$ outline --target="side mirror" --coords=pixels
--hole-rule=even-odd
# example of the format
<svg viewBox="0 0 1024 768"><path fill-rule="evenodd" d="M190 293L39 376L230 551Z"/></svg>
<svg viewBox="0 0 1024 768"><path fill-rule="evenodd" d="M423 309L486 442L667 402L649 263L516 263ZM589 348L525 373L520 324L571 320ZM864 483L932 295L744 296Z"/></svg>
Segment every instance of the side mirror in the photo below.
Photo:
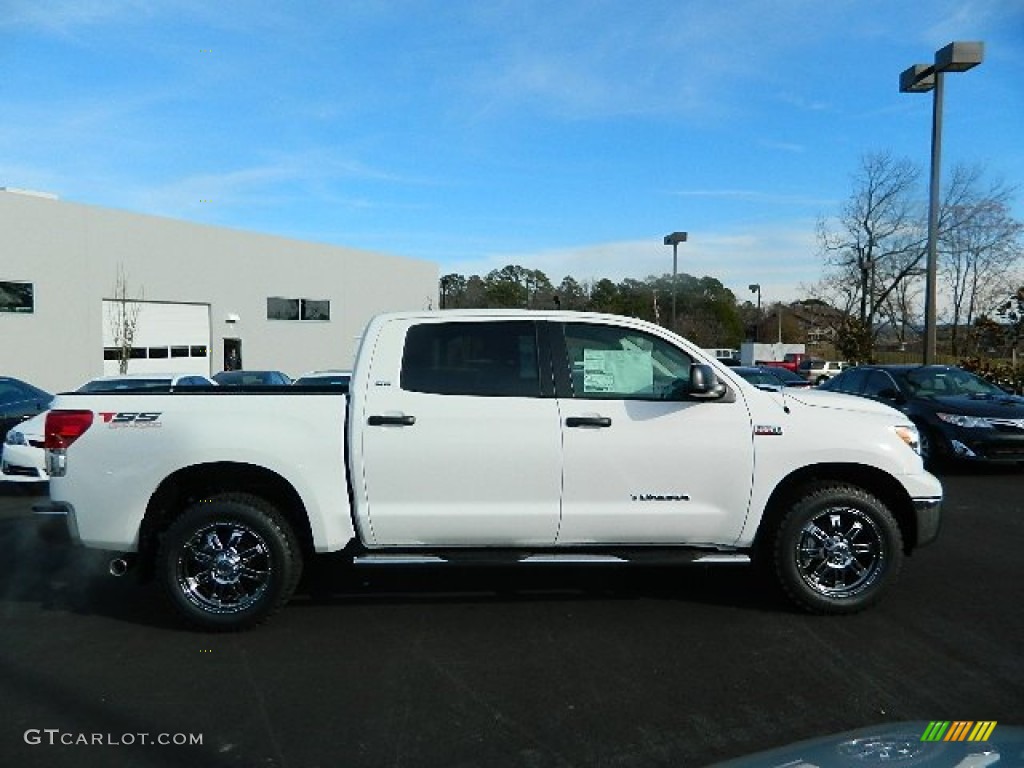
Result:
<svg viewBox="0 0 1024 768"><path fill-rule="evenodd" d="M691 367L689 380L681 394L685 397L692 397L700 399L717 399L723 397L728 391L726 385L719 381L712 367L705 364L696 364Z"/></svg>

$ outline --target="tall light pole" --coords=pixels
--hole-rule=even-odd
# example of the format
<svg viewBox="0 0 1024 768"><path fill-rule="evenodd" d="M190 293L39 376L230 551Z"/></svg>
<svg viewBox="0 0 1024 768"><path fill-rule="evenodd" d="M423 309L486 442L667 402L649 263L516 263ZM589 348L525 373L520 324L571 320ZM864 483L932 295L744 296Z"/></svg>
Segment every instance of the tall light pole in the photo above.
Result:
<svg viewBox="0 0 1024 768"><path fill-rule="evenodd" d="M931 148L930 189L927 241L925 324L925 341L922 362L927 365L935 363L937 342L937 242L943 98L943 73L965 71L981 63L983 58L984 46L983 42L953 42L936 52L934 65L915 64L900 74L900 91L915 93L934 91Z"/></svg>
<svg viewBox="0 0 1024 768"><path fill-rule="evenodd" d="M759 341L759 328L761 316L761 288L760 284L750 284L748 287L751 292L756 292L757 296L757 321L755 327L755 343Z"/></svg>
<svg viewBox="0 0 1024 768"><path fill-rule="evenodd" d="M677 264L677 247L680 242L686 242L688 238L688 233L679 231L668 234L664 238L664 245L672 245L673 251L672 293L671 312L671 330L675 331L676 327L676 289L678 265Z"/></svg>

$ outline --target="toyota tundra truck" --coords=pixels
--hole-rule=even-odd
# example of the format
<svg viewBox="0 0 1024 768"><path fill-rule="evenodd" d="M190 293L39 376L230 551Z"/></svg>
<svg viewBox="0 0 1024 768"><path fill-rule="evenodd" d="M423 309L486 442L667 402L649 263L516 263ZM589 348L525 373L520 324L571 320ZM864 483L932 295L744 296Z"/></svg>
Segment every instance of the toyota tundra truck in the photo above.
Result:
<svg viewBox="0 0 1024 768"><path fill-rule="evenodd" d="M760 391L684 339L656 325L625 317L568 312L445 311L389 314L373 318L362 336L348 390L297 388L58 395L46 419L45 438L52 493L47 512L64 514L73 541L111 552L111 573L135 570L156 579L180 616L203 630L245 629L266 620L290 600L305 564L319 553L340 552L355 565L437 564L746 563L766 569L796 607L815 613L850 614L875 602L895 579L907 554L938 535L942 488L922 466L917 430L901 412L865 399L825 392Z"/></svg>

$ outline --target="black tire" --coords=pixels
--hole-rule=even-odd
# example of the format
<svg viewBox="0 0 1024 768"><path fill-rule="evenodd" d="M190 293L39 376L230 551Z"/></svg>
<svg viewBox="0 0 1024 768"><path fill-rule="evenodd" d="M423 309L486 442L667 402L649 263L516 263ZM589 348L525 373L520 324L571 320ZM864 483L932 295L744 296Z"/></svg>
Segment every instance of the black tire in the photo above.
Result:
<svg viewBox="0 0 1024 768"><path fill-rule="evenodd" d="M277 510L264 499L247 494L232 493L218 495L193 504L171 524L162 537L157 559L157 575L173 608L190 624L209 631L238 631L252 627L268 619L291 598L302 572L302 554L292 528Z"/></svg>
<svg viewBox="0 0 1024 768"><path fill-rule="evenodd" d="M773 554L776 576L786 596L801 609L818 614L848 614L860 611L877 601L887 587L896 580L903 561L903 542L899 526L887 508L878 498L858 487L843 483L830 483L808 487L800 496L783 518L774 538Z"/></svg>

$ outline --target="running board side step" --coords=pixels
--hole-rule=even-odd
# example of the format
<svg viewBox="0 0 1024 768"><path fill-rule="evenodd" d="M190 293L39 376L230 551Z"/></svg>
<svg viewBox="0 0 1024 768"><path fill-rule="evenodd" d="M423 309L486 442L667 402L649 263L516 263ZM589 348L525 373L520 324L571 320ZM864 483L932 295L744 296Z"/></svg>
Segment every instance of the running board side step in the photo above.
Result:
<svg viewBox="0 0 1024 768"><path fill-rule="evenodd" d="M464 551L446 551L440 553L392 552L376 552L357 555L353 559L353 564L369 566L386 565L484 565L507 566L513 565L608 564L674 565L681 564L750 564L749 554L734 552L719 552L704 550L658 550L640 548L606 553L582 552L521 552L468 550Z"/></svg>

